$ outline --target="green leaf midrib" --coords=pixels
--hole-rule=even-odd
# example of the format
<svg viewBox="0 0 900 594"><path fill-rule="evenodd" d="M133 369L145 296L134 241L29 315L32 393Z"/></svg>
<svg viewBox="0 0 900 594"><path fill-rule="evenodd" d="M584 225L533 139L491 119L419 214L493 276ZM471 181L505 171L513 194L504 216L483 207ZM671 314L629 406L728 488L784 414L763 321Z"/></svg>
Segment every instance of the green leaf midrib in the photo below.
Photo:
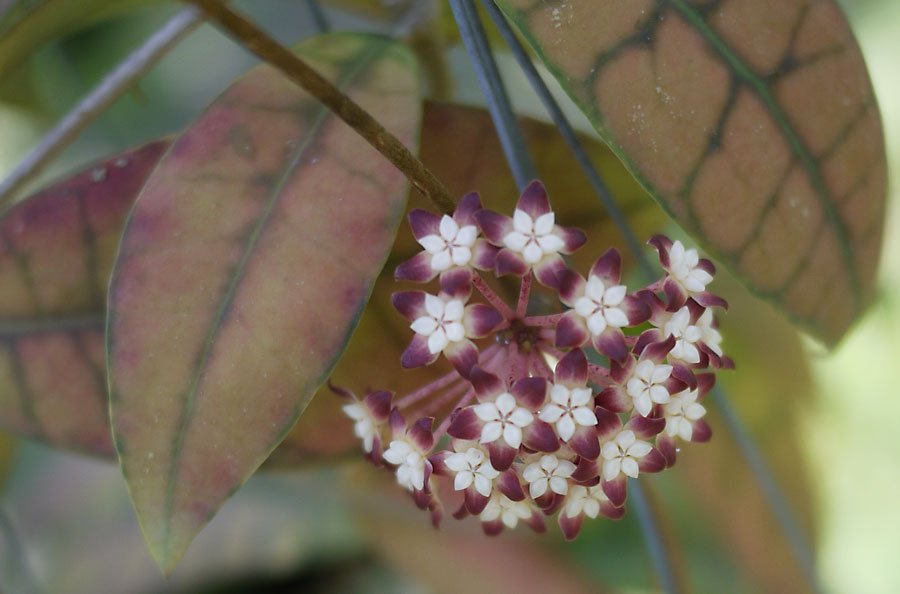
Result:
<svg viewBox="0 0 900 594"><path fill-rule="evenodd" d="M164 504L164 521L162 545L167 548L169 544L176 482L180 467L183 445L192 417L194 400L211 355L212 349L224 319L233 302L239 282L243 277L248 262L253 253L261 235L283 194L283 190L295 171L297 166L309 147L317 138L317 134L328 118L330 112L324 105L318 104L316 116L305 136L304 142L300 144L272 191L272 196L261 215L260 219L248 238L241 259L232 274L232 279L226 291L206 339L201 357L187 394L176 436L166 489ZM388 41L371 37L366 40L364 47L370 50L364 52L359 60L339 78L336 87L343 89L348 88L367 65L379 58L389 49L390 45ZM371 48L377 42L379 47ZM168 563L168 552L165 556Z"/></svg>
<svg viewBox="0 0 900 594"><path fill-rule="evenodd" d="M862 299L859 275L853 256L850 239L844 224L834 206L830 192L811 152L805 145L783 110L771 94L765 81L754 73L725 43L710 27L695 9L685 4L684 0L668 0L709 43L740 79L755 92L762 101L807 173L826 217L837 238L845 265L851 278L850 286L856 310L862 309Z"/></svg>

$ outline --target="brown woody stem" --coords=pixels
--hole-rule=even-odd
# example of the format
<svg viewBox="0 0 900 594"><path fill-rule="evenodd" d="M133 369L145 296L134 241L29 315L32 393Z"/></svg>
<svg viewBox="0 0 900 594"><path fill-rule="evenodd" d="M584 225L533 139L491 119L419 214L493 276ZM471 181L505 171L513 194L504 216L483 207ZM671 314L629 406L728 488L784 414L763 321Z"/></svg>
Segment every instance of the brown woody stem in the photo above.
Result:
<svg viewBox="0 0 900 594"><path fill-rule="evenodd" d="M219 0L189 0L200 8L225 31L258 57L275 67L313 96L350 126L384 156L408 178L411 184L443 212L450 213L455 209L456 202L444 185L409 149L367 112L306 63L241 15L235 12Z"/></svg>

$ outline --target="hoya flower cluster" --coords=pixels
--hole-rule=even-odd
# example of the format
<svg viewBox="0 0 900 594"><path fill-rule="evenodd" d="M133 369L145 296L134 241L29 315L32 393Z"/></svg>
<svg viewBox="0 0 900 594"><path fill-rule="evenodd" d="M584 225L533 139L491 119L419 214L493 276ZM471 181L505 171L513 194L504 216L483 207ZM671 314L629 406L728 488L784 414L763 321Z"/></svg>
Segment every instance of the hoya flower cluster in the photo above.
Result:
<svg viewBox="0 0 900 594"><path fill-rule="evenodd" d="M446 492L457 491L454 517L477 516L488 535L524 523L543 531L545 517L555 514L566 538L576 537L584 518L623 516L627 480L674 465L679 442L708 440L711 436L702 400L715 381L711 369L733 365L723 354L712 308L727 304L706 290L714 275L713 264L679 242L658 235L650 240L666 274L643 289L629 290L621 281L619 253L610 248L585 275L569 268L563 256L580 248L587 240L581 231L558 225L541 182L533 182L523 193L511 218L483 208L477 193L464 196L452 217L413 210L408 220L423 251L396 269L397 280L437 284L437 292L409 291L394 293L393 304L409 321L413 337L400 362L406 369L429 365L443 356L453 365L453 371L399 398L386 391L372 392L360 400L348 392L341 391L351 402L344 406L367 455L377 464L388 467L421 508L430 510L436 525L444 509L438 494L438 477L448 477ZM528 311L533 279L557 296L561 306L551 313ZM521 278L517 303L508 306L488 280L491 276Z"/></svg>

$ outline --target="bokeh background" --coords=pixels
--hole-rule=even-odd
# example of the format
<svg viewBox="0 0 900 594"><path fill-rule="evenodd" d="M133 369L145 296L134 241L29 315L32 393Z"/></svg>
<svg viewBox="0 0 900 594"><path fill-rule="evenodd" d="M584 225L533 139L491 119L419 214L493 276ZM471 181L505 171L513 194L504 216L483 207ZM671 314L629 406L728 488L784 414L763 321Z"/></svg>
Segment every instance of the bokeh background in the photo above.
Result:
<svg viewBox="0 0 900 594"><path fill-rule="evenodd" d="M483 538L474 522L448 524L439 532L383 477L366 465L351 463L314 464L297 471L259 474L231 500L198 539L171 580L162 579L144 547L117 466L0 435L0 592L442 592L655 591L652 571L633 513L619 522L595 521L574 544L564 544L553 529L549 537L536 538L524 533L493 540ZM892 184L877 302L833 353L798 335L766 305L757 303L724 274L718 287L733 303L724 325L726 344L740 368L724 380L736 407L765 451L815 545L817 566L824 588L831 593L900 593L900 442L897 438L900 400L895 361L900 360L900 227L897 186ZM680 575L690 592L803 592L804 584L787 547L733 443L721 429L711 444L687 448L673 471L647 479ZM174 12L171 2L129 2L139 7L69 26L64 35L40 44L0 84L0 176L7 174L53 124L112 67ZM182 129L232 80L254 64L253 58L206 25L187 38L64 152L44 176L45 181L104 155ZM843 0L870 68L885 124L890 171L900 165L900 3L895 0ZM250 0L235 3L287 44L314 35L304 1ZM447 56L451 99L471 105L482 103L463 51L451 47ZM544 114L506 58L499 56L519 111L540 119ZM365 30L384 28L377 20L331 8L336 26ZM635 197L634 224L641 230L666 224L649 204ZM631 193L627 181L613 180L620 193ZM547 176L565 176L565 161ZM611 165L603 169L613 178L622 174Z"/></svg>

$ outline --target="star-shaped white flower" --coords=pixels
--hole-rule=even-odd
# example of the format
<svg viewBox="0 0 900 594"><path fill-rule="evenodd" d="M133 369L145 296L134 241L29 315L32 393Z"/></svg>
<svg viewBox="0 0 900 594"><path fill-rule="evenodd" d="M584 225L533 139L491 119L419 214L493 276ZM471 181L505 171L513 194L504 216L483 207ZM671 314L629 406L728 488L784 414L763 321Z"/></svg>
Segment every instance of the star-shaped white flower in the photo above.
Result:
<svg viewBox="0 0 900 594"><path fill-rule="evenodd" d="M526 466L522 474L523 479L529 483L529 492L532 498L536 499L546 493L548 488L553 492L565 496L568 491L568 480L577 468L571 461L560 459L553 455L542 455L539 461Z"/></svg>
<svg viewBox="0 0 900 594"><path fill-rule="evenodd" d="M505 392L497 397L494 401L482 403L474 406L474 412L484 423L479 441L484 444L493 442L502 437L508 446L517 449L521 445L523 437L522 429L531 424L534 420L532 412L526 408L518 405L513 395Z"/></svg>
<svg viewBox="0 0 900 594"><path fill-rule="evenodd" d="M414 320L410 327L415 333L429 338L427 343L430 354L441 353L450 343L461 341L465 339L465 329L463 323L463 319L465 311L465 303L459 299L451 299L445 300L434 295L426 294L424 305L427 314Z"/></svg>
<svg viewBox="0 0 900 594"><path fill-rule="evenodd" d="M711 309L707 309L699 318L696 325L700 332L700 341L720 357L724 354L721 348L722 337L718 330L712 325L714 321L714 316Z"/></svg>
<svg viewBox="0 0 900 594"><path fill-rule="evenodd" d="M439 234L432 234L422 237L418 241L427 252L432 256L430 264L432 269L438 272L442 272L454 266L465 266L469 264L473 255L472 250L477 238L477 228L473 225L459 226L455 219L448 215L444 215L440 220L439 229Z"/></svg>
<svg viewBox="0 0 900 594"><path fill-rule="evenodd" d="M550 390L550 402L539 414L540 419L555 426L557 433L562 440L568 442L574 434L578 426L593 426L598 423L595 413L589 405L592 398L592 391L589 387L577 388L569 388L561 384L553 384Z"/></svg>
<svg viewBox="0 0 900 594"><path fill-rule="evenodd" d="M707 284L714 279L708 272L698 267L699 255L695 248L686 249L680 241L675 240L669 252L669 273L687 292L699 293L704 291Z"/></svg>
<svg viewBox="0 0 900 594"><path fill-rule="evenodd" d="M357 402L344 405L342 409L348 417L355 421L354 426L354 434L363 441L363 448L366 453L371 453L373 448L374 439L378 432L378 424L370 413L368 408L364 404Z"/></svg>
<svg viewBox="0 0 900 594"><path fill-rule="evenodd" d="M662 364L657 364L650 360L639 361L633 371L632 376L626 383L626 392L633 400L635 408L641 416L647 416L651 412L653 403L662 404L669 402L670 394L664 383L669 379L673 370L672 365Z"/></svg>
<svg viewBox="0 0 900 594"><path fill-rule="evenodd" d="M422 490L424 486L424 470L425 458L421 452L406 440L393 440L383 455L383 459L387 462L397 466L396 477L399 484L408 490Z"/></svg>
<svg viewBox="0 0 900 594"><path fill-rule="evenodd" d="M652 447L648 442L637 440L633 431L625 429L619 432L614 440L604 443L601 448L601 456L603 460L602 471L604 480L610 481L619 476L620 472L632 478L637 478L639 473L638 461L652 451Z"/></svg>
<svg viewBox="0 0 900 594"><path fill-rule="evenodd" d="M673 437L677 436L686 441L690 441L693 435L693 422L702 418L706 413L705 407L697 401L699 394L697 389L684 391L672 396L669 403L664 406L664 411L666 424L665 430L668 435Z"/></svg>
<svg viewBox="0 0 900 594"><path fill-rule="evenodd" d="M512 251L520 253L526 263L532 265L538 263L544 256L557 253L565 247L563 239L554 234L555 216L553 211L540 215L535 221L529 214L516 208L513 218L513 229L503 239L504 246Z"/></svg>
<svg viewBox="0 0 900 594"><path fill-rule="evenodd" d="M592 274L586 283L583 296L577 299L574 305L575 312L586 320L588 328L592 335L597 336L603 333L608 326L619 328L629 326L629 320L625 312L619 307L624 301L627 290L624 285L615 285L607 286L603 279Z"/></svg>
<svg viewBox="0 0 900 594"><path fill-rule="evenodd" d="M479 516L479 519L484 522L492 522L499 518L507 528L514 529L520 520L527 520L532 517L533 512L531 506L524 500L516 502L511 500L498 492L495 492Z"/></svg>
<svg viewBox="0 0 900 594"><path fill-rule="evenodd" d="M673 336L676 340L675 345L669 353L671 357L693 364L700 363L700 352L696 345L702 338L702 330L697 326L690 323L691 314L688 307L684 306L672 315L663 328L665 336Z"/></svg>
<svg viewBox="0 0 900 594"><path fill-rule="evenodd" d="M492 491L493 480L501 474L491 464L488 458L483 451L477 448L469 448L464 452L455 453L446 457L444 463L451 471L455 472L454 490L463 490L474 484L475 490L485 497L489 497Z"/></svg>
<svg viewBox="0 0 900 594"><path fill-rule="evenodd" d="M609 501L601 486L597 485L590 487L586 487L582 485L573 485L570 489L567 497L564 512L566 516L573 518L583 513L586 516L590 518L597 518L600 512L601 504Z"/></svg>

